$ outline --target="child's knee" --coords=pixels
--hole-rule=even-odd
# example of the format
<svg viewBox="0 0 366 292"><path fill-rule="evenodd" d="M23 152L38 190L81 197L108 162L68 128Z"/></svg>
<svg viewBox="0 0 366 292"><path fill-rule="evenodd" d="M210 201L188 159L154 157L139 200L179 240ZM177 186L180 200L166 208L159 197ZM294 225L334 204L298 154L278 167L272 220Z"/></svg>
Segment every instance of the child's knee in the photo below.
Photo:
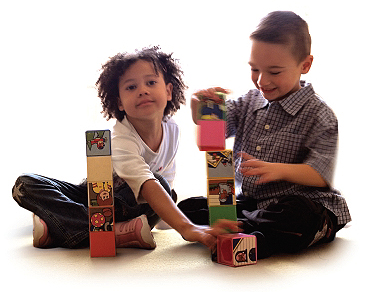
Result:
<svg viewBox="0 0 366 292"><path fill-rule="evenodd" d="M19 176L15 182L15 183L12 189L12 196L16 202L20 203L20 198L25 196L27 194L26 187L29 183L32 178L31 176L27 174L22 174L24 175Z"/></svg>

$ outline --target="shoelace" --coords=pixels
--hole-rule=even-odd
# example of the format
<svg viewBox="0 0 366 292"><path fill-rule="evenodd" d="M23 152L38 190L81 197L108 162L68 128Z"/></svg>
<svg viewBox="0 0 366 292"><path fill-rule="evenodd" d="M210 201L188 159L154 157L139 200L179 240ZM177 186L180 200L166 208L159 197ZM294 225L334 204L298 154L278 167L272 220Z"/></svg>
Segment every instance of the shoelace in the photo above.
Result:
<svg viewBox="0 0 366 292"><path fill-rule="evenodd" d="M121 228L120 230L122 234L124 234L134 232L135 228L135 224L136 220L133 220L129 221L123 224L121 224Z"/></svg>

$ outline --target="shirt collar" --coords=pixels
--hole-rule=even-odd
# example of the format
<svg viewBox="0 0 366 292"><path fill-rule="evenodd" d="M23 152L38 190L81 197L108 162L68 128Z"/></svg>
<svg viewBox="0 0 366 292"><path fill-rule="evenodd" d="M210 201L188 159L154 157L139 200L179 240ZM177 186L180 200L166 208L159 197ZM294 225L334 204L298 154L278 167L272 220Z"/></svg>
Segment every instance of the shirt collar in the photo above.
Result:
<svg viewBox="0 0 366 292"><path fill-rule="evenodd" d="M315 92L311 84L304 81L300 81L301 88L297 91L286 98L278 102L285 111L289 114L293 116L297 114L297 113L303 106L311 96L315 94ZM257 98L253 107L253 112L262 108L266 107L269 103L261 94L258 90L258 96L261 98Z"/></svg>

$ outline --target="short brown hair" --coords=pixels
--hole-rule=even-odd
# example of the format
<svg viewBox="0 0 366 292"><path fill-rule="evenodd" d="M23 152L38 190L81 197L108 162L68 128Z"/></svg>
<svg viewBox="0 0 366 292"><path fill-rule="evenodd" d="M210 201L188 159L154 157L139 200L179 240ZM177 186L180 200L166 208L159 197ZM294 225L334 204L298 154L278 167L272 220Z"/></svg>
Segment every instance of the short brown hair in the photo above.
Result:
<svg viewBox="0 0 366 292"><path fill-rule="evenodd" d="M276 11L270 13L261 20L257 28L250 36L251 40L261 41L276 44L292 45L292 52L294 56L299 63L305 59L310 54L311 48L311 37L309 33L308 24L299 16L293 12L289 11Z"/></svg>

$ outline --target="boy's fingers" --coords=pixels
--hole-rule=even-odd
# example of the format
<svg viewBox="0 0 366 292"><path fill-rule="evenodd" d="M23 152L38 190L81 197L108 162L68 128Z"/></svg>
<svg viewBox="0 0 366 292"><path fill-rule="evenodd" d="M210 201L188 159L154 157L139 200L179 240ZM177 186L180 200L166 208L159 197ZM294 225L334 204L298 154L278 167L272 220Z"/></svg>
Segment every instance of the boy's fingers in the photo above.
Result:
<svg viewBox="0 0 366 292"><path fill-rule="evenodd" d="M239 151L238 156L243 158L245 160L255 160L257 159L253 156L245 152L240 152Z"/></svg>

